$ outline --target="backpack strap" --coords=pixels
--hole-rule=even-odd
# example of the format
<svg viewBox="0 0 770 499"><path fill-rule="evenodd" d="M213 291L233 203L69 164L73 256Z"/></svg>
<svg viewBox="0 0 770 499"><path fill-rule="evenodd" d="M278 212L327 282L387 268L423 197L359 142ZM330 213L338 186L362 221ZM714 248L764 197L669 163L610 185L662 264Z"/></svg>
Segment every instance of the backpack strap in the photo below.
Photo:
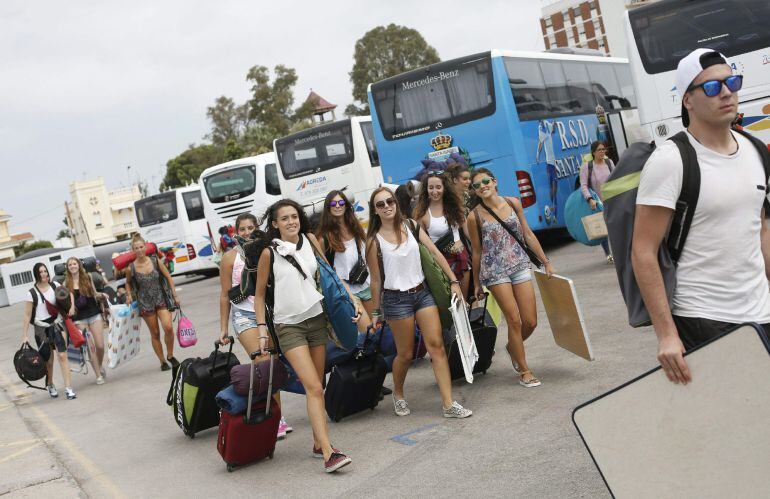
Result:
<svg viewBox="0 0 770 499"><path fill-rule="evenodd" d="M381 245L378 238L375 233L374 240L376 246L378 263L379 270L380 272L381 288L384 292L385 286L384 288L385 280L385 275L382 250Z"/></svg>
<svg viewBox="0 0 770 499"><path fill-rule="evenodd" d="M592 176L593 172L594 164L593 160L590 160L587 165L587 188L592 191Z"/></svg>
<svg viewBox="0 0 770 499"><path fill-rule="evenodd" d="M36 310L38 305L38 295L37 297L38 291L36 285L29 289L32 299L32 310L30 320L30 324L34 324L36 314Z"/></svg>
<svg viewBox="0 0 770 499"><path fill-rule="evenodd" d="M667 239L667 246L673 262L677 263L685 243L694 215L698 201L701 181L700 169L697 160L696 152L688 138L686 132L682 131L669 138L678 146L683 165L683 171L682 186L676 206L674 215Z"/></svg>
<svg viewBox="0 0 770 499"><path fill-rule="evenodd" d="M750 133L742 129L733 128L733 130L749 140L756 148L759 154L763 164L765 183L766 184L765 191L767 195L770 191L770 186L767 182L770 177L770 152L767 145L765 144L759 139ZM766 214L770 214L770 204L766 197L763 204Z"/></svg>

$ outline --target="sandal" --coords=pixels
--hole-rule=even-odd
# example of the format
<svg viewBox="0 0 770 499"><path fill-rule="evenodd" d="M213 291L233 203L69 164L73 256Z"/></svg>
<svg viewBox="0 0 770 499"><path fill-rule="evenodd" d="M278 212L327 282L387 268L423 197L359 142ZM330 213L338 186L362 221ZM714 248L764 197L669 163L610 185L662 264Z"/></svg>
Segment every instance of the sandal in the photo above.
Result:
<svg viewBox="0 0 770 499"><path fill-rule="evenodd" d="M519 375L523 374L520 372L520 367L514 359L509 349L509 344L506 344L506 350L511 360L514 372L518 375Z"/></svg>
<svg viewBox="0 0 770 499"><path fill-rule="evenodd" d="M533 376L528 380L524 381L524 376L528 374L532 376L532 372L530 370L526 370L520 373L521 379L519 380L519 384L527 388L540 386L542 384L540 380Z"/></svg>

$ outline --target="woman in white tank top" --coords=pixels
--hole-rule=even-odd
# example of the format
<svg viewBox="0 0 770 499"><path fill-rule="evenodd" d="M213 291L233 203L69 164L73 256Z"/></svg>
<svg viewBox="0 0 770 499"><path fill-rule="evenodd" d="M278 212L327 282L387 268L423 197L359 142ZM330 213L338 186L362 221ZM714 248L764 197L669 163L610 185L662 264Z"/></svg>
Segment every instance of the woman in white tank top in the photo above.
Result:
<svg viewBox="0 0 770 499"><path fill-rule="evenodd" d="M439 171L432 171L425 174L421 181L421 189L413 215L414 219L420 223L446 259L460 283L464 298L468 296L470 285L470 257L464 241L468 241L464 207L456 189L449 183L449 174Z"/></svg>
<svg viewBox="0 0 770 499"><path fill-rule="evenodd" d="M370 220L367 236L367 260L371 274L372 299L374 306L372 318L375 323L382 323L383 315L392 329L397 351L392 370L394 387L393 392L394 412L399 416L410 415L410 410L404 396L404 382L413 357L415 336L415 319L419 326L432 361L431 363L443 403L443 416L450 418L464 418L473 414L453 400L450 371L444 345L438 309L433 298L424 282L424 275L421 264L419 246L414 236L405 224L408 220L401 213L393 192L384 186L373 191L370 200ZM452 283L452 290L458 297L463 293L454 274L444 258L424 231L419 231L420 242L430 250Z"/></svg>
<svg viewBox="0 0 770 499"><path fill-rule="evenodd" d="M351 459L333 447L329 438L322 381L324 377L328 324L322 305L323 296L317 290L315 276L318 265L313 247L319 245L314 235L308 233L309 223L301 206L293 200L283 199L273 204L267 211L266 218L268 236L273 243L261 253L258 265L259 269L270 269L272 260L272 272L274 280L272 287L273 299L272 308L275 334L282 352L296 373L306 392L308 417L313 431L313 456L323 458L326 472L333 472L350 463ZM266 322L266 299L270 272L259 271L257 275L254 309L259 330L260 350L266 352L270 336ZM357 309L357 315L351 319L357 323L361 314Z"/></svg>
<svg viewBox="0 0 770 499"><path fill-rule="evenodd" d="M374 308L371 299L370 278L365 256L365 232L354 212L353 207L343 192L338 190L332 190L326 197L316 236L321 246L321 250L332 265L340 278L347 283L352 294L359 300L366 311L366 316L359 321L359 329L365 331L370 324L369 317ZM357 276L352 271L360 271L363 267L363 273L359 272ZM356 276L360 282L352 282Z"/></svg>
<svg viewBox="0 0 770 499"><path fill-rule="evenodd" d="M237 216L234 224L239 244L225 253L220 263L220 296L219 300L220 320L220 342L224 345L229 344L228 328L231 323L236 336L247 353L259 350L260 346L259 334L256 317L254 311L254 298L253 294L246 296L243 300L236 303L230 300L229 291L236 286L241 287L241 281L246 260L242 243L257 235L265 239L264 244L267 242L265 234L257 229L257 218L250 213L244 213ZM278 430L278 437L282 438L293 429L282 415ZM276 394L275 398L280 405L280 394ZM264 358L256 358L255 362L264 360Z"/></svg>

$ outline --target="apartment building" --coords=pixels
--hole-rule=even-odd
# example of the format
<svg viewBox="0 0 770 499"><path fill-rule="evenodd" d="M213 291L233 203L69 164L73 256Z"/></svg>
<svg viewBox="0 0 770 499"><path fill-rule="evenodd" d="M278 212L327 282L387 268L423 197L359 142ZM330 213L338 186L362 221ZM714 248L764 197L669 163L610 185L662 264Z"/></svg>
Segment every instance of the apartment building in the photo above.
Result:
<svg viewBox="0 0 770 499"><path fill-rule="evenodd" d="M133 233L138 231L138 226L134 209L134 202L142 197L139 188L135 184L128 188L121 188L108 191L101 176L96 179L70 183L70 201L65 203L67 220L75 246L95 245L107 243L128 238Z"/></svg>

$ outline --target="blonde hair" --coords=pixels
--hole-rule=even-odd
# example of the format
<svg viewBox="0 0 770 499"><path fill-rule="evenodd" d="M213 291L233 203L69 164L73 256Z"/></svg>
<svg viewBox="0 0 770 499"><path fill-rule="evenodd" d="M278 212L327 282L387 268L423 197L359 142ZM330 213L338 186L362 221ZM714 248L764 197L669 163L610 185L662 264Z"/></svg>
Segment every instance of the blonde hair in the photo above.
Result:
<svg viewBox="0 0 770 499"><path fill-rule="evenodd" d="M81 295L91 297L95 296L95 290L90 276L86 271L81 261L75 257L70 257L66 262L65 285L70 291L75 292L72 274L69 270L69 263L74 260L78 265L78 271L79 291Z"/></svg>
<svg viewBox="0 0 770 499"><path fill-rule="evenodd" d="M145 239L138 233L137 233L132 236L130 246L131 244L131 248L133 251L135 243L139 242L146 243Z"/></svg>

